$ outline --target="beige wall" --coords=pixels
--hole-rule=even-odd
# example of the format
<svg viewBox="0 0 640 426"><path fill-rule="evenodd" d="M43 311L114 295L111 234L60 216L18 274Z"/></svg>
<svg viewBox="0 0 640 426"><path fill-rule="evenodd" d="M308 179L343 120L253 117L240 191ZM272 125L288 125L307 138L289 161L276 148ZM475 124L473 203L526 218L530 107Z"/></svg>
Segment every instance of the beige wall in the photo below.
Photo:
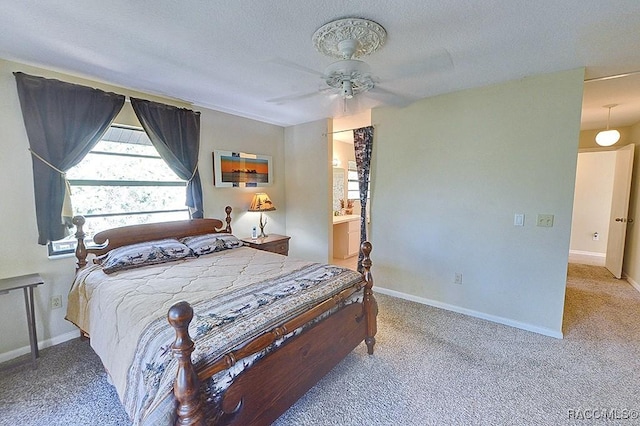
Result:
<svg viewBox="0 0 640 426"><path fill-rule="evenodd" d="M332 188L330 176L332 176L332 146L331 141L332 123L330 119L318 121L285 128L285 167L287 203L286 210L287 233L292 237L290 241L290 255L303 259L319 262L328 262L332 255Z"/></svg>
<svg viewBox="0 0 640 426"><path fill-rule="evenodd" d="M251 226L258 226L259 213L247 212L254 192L267 192L277 210L264 213L267 223L264 230L268 234L286 234L286 214L284 136L284 128L212 110L200 109L201 113L201 148L199 164L203 187L204 207L207 216L214 217L224 216L224 207L230 204L234 212L232 225L234 234L240 237L251 236ZM272 163L274 168L273 185L259 188L215 188L213 181L213 149L245 152L272 156Z"/></svg>
<svg viewBox="0 0 640 426"><path fill-rule="evenodd" d="M372 110L372 121L376 127L372 172L371 235L376 285L424 302L554 336L561 335L582 95L583 69L527 78L502 84L425 99L403 109L384 108ZM536 227L537 213L556 215L553 228ZM515 213L525 213L525 227L513 226ZM463 273L463 285L453 284L455 272Z"/></svg>
<svg viewBox="0 0 640 426"><path fill-rule="evenodd" d="M0 278L36 272L42 275L46 283L35 290L37 332L42 347L62 341L77 335L76 328L64 319L67 293L74 275L74 258L48 260L46 247L38 245L33 194L33 178L26 134L21 114L13 72L18 71L50 78L54 78L183 107L190 105L101 83L16 63L0 60L0 160L3 165L0 169L0 195L2 199L0 229L2 240L0 247ZM234 209L232 225L237 236L250 236L250 228L259 219L247 211L252 194L256 189L213 188L212 165L212 150L217 149L237 150L273 156L274 185L264 188L279 209L269 213L268 232L286 233L285 207L286 203L284 175L284 128L200 108L195 108L201 112L201 146L199 163L203 186L205 217L224 217L224 206L231 205ZM22 294L16 291L0 296L0 311L4 315L0 327L0 361L28 352L28 339ZM64 309L50 310L48 301L52 295L63 295ZM126 110L116 118L121 123L136 124L129 103Z"/></svg>
<svg viewBox="0 0 640 426"><path fill-rule="evenodd" d="M336 167L345 169L345 177L348 167L348 161L355 161L355 154L354 147L353 143L343 142L334 139L333 144L333 159L339 159L340 165Z"/></svg>
<svg viewBox="0 0 640 426"><path fill-rule="evenodd" d="M604 258L607 248L608 228L609 228L616 154L615 151L602 151L600 152L582 152L578 154L577 170L572 219L572 228L570 246L570 250L580 257L589 254L602 258L600 264L604 266ZM600 239L594 241L592 235L597 232Z"/></svg>

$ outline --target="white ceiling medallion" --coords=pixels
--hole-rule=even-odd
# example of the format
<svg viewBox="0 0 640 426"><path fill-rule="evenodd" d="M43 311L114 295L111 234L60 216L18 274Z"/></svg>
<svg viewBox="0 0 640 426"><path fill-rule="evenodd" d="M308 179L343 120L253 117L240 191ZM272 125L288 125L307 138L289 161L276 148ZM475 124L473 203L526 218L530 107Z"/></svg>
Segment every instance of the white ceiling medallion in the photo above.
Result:
<svg viewBox="0 0 640 426"><path fill-rule="evenodd" d="M347 18L333 21L326 24L321 27L313 34L312 39L314 45L319 52L327 56L334 57L338 59L350 59L364 57L378 50L384 43L386 39L386 30L380 25L375 22L369 20L357 18ZM357 41L357 45L353 45L350 50L346 51L345 46L340 47L340 43L349 40ZM345 53L350 55L345 57Z"/></svg>
<svg viewBox="0 0 640 426"><path fill-rule="evenodd" d="M324 55L339 59L325 69L324 76L326 82L331 88L339 89L341 96L345 99L349 99L357 94L371 90L375 85L370 73L370 68L366 63L357 59L368 55L378 50L384 43L386 39L386 31L381 25L369 20L358 18L347 18L333 21L322 26L314 34L312 38L313 43L317 50Z"/></svg>

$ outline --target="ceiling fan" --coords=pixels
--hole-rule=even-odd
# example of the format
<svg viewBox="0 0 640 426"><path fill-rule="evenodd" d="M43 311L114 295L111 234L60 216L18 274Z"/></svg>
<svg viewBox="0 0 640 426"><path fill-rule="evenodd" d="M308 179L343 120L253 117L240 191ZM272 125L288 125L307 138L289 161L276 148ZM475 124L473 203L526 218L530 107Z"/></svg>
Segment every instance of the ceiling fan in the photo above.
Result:
<svg viewBox="0 0 640 426"><path fill-rule="evenodd" d="M386 39L386 30L380 25L372 21L357 18L336 20L324 25L315 32L312 38L313 43L317 50L327 56L338 59L327 67L324 72L324 79L328 86L338 90L344 99L350 99L355 95L371 90L375 86L369 65L357 58L366 56L378 50L384 43Z"/></svg>
<svg viewBox="0 0 640 426"><path fill-rule="evenodd" d="M313 92L282 97L266 100L269 102L281 104L287 102L324 94L337 95L343 99L344 111L346 112L347 101L363 93L386 104L401 105L409 103L410 99L386 90L378 85L371 72L371 67L365 62L359 59L375 52L384 45L387 34L385 29L379 24L370 20L358 18L347 18L336 20L323 25L313 34L312 41L318 52L337 60L330 64L322 73L285 60L275 60L278 64L320 76L328 86Z"/></svg>

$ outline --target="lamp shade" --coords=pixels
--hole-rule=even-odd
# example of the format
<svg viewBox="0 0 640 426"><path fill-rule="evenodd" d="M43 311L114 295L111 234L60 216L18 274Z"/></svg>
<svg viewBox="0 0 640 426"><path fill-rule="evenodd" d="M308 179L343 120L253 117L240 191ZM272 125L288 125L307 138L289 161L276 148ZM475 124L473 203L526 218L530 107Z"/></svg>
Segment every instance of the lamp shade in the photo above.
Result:
<svg viewBox="0 0 640 426"><path fill-rule="evenodd" d="M598 133L595 138L597 144L601 146L610 146L615 144L620 139L620 135L619 131L615 130L606 130Z"/></svg>
<svg viewBox="0 0 640 426"><path fill-rule="evenodd" d="M253 212L272 211L276 209L269 197L266 193L256 193L253 197L249 210Z"/></svg>

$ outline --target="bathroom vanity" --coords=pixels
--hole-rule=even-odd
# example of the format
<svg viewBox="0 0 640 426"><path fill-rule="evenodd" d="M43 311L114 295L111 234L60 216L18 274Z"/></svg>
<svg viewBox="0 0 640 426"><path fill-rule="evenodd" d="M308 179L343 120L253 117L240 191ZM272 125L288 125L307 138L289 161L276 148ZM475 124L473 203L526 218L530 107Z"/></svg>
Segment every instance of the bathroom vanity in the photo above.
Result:
<svg viewBox="0 0 640 426"><path fill-rule="evenodd" d="M357 255L359 250L360 242L360 215L343 215L339 216L333 216L333 258L344 259Z"/></svg>

